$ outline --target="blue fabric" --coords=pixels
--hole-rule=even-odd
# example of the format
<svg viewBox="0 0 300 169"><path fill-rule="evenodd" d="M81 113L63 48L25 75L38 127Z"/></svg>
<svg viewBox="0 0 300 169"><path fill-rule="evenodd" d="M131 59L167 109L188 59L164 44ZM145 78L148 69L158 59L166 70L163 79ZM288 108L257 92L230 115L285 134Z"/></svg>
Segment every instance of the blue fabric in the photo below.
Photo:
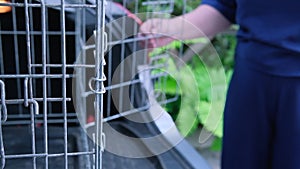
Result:
<svg viewBox="0 0 300 169"><path fill-rule="evenodd" d="M300 4L300 0L286 0L288 1L275 0L203 0L202 4L207 4L213 6L218 10L229 20L234 23L237 23L240 27L237 35L238 39L238 44L236 51L236 59L239 60L245 61L246 66L271 74L283 76L296 76L300 77L300 14L299 10Z"/></svg>
<svg viewBox="0 0 300 169"><path fill-rule="evenodd" d="M299 10L300 4L300 0L289 0L285 1L273 0L203 0L203 4L207 4L213 6L218 10L230 21L238 24L240 28L237 34L238 40L238 44L236 49L235 66L235 71L228 92L224 115L224 130L222 158L222 169L300 169L300 56L300 14Z"/></svg>
<svg viewBox="0 0 300 169"><path fill-rule="evenodd" d="M272 75L265 73L246 67L240 61L236 66L228 92L227 100L225 108L224 119L224 135L223 142L222 169L300 169L300 164L299 158L300 156L300 82L300 77L285 77Z"/></svg>

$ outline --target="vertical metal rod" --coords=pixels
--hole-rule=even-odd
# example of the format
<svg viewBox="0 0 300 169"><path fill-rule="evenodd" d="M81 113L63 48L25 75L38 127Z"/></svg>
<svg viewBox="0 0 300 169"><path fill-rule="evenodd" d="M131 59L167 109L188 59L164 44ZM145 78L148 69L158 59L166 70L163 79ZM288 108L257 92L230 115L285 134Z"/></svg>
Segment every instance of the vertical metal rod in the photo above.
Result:
<svg viewBox="0 0 300 169"><path fill-rule="evenodd" d="M5 152L3 140L2 125L2 123L7 120L7 109L5 103L6 105L5 100L5 85L3 81L1 80L0 79L1 93L1 104L0 111L1 109L0 116L0 147L1 169L3 169L5 166ZM3 112L3 116L2 118L2 114ZM3 117L3 121L2 120Z"/></svg>
<svg viewBox="0 0 300 169"><path fill-rule="evenodd" d="M31 53L32 63L29 64L35 64L35 53L34 38L35 35L32 32L31 37ZM28 9L30 10L29 13L30 16L28 16L32 19L29 20L30 24L30 30L33 31L34 31L33 14L32 7ZM33 88L35 89L36 87L36 79L33 79ZM33 90L33 95L36 96L36 91L37 90ZM32 69L32 73L34 74L36 73L35 69ZM29 0L29 1L31 4L33 0Z"/></svg>
<svg viewBox="0 0 300 169"><path fill-rule="evenodd" d="M5 153L3 141L3 136L2 127L2 123L1 121L0 128L0 154L1 158L0 156L1 160L1 169L4 169L5 165ZM0 120L2 117L1 116L1 112L0 115Z"/></svg>
<svg viewBox="0 0 300 169"><path fill-rule="evenodd" d="M36 152L35 134L35 113L34 111L30 111L31 129L31 138L32 146L31 144L32 153L35 154ZM31 34L31 40L30 38L31 48L31 60L33 65L35 62L34 43L34 35ZM32 8L29 8L29 22L30 30L34 31L33 28L33 16ZM33 157L32 160L33 165L33 169L36 169L36 157ZM35 74L35 69L34 70L33 68L32 73ZM23 110L19 110L21 114L22 111ZM31 0L28 1L31 3ZM21 108L20 104L19 107ZM28 89L27 87L26 91ZM35 91L36 90L32 91L35 92ZM18 48L17 46L16 48ZM17 74L19 74L18 72ZM28 85L27 83L26 85ZM35 80L34 81L35 83ZM35 93L34 94L35 96Z"/></svg>
<svg viewBox="0 0 300 169"><path fill-rule="evenodd" d="M137 41L134 41L133 44L133 56L132 54L133 58L132 61L131 76L133 76L134 77L136 73L137 67L136 59L137 59L136 55L137 47ZM133 86L139 85L137 84L133 84L135 85L131 85L132 90L131 88L130 93L131 91L130 96L131 104L132 106L135 100L135 90ZM136 15L138 12L138 1L136 0L135 4L135 8L134 11ZM137 24L134 24L134 31L133 31L134 33L138 31ZM147 58L149 56L143 56ZM131 109L135 107L131 106L133 107L129 109ZM134 36L136 36L135 34Z"/></svg>
<svg viewBox="0 0 300 169"><path fill-rule="evenodd" d="M104 53L103 49L105 48L104 39L104 33L105 11L105 5L106 1L104 0L97 0L96 3L97 8L96 9L97 16L96 35L96 44L95 69L95 73L96 79L100 79L104 76L102 74L104 58ZM102 167L102 149L104 146L102 141L103 137L102 133L103 131L103 94L99 93L94 93L96 94L95 98L95 102L96 124L96 140L95 140L97 144L95 154L96 152L95 167L97 169L101 169ZM95 83L96 91L101 91L104 83L97 80Z"/></svg>
<svg viewBox="0 0 300 169"><path fill-rule="evenodd" d="M3 71L5 70L4 67L3 52L4 51L0 50L0 73L2 74L6 73ZM1 21L0 23L0 48L2 48L2 40L1 25Z"/></svg>
<svg viewBox="0 0 300 169"><path fill-rule="evenodd" d="M113 59L112 61L113 54L113 50L110 50L108 53L108 71L107 86L113 85L111 84L112 78L112 72L113 74L112 70L113 69L112 66ZM106 117L109 117L111 114L111 94L112 96L111 92L112 92L111 90L107 90L107 108ZM107 24L109 25L108 29L109 29L108 35L108 39L111 40L113 39L113 37L112 33L113 29L112 24ZM109 7L112 8L111 4ZM108 10L111 11L111 9ZM112 22L111 19L110 22Z"/></svg>
<svg viewBox="0 0 300 169"><path fill-rule="evenodd" d="M144 53L143 56L145 56L143 62L145 65L147 62L148 52L147 50L149 49L147 49L142 53ZM149 10L149 7L147 7L146 16L147 19L151 18L149 17L152 16L153 13L151 13L147 10ZM141 100L145 100L147 96L146 96L145 92L141 92ZM149 46L149 39L147 39L146 38L145 43L146 48ZM146 1L149 2L149 0Z"/></svg>
<svg viewBox="0 0 300 169"><path fill-rule="evenodd" d="M3 119L0 118L0 121L5 122L7 119L7 110L5 98L6 97L5 90L5 85L3 81L1 80L0 79L1 98L1 108L0 106L1 110L0 108L1 112L0 113L3 114Z"/></svg>
<svg viewBox="0 0 300 169"><path fill-rule="evenodd" d="M65 17L65 4L64 0L61 0L61 12L60 16L61 34L61 48L62 66L62 76L63 74L62 83L62 94L63 98L62 105L62 111L64 118L64 165L65 163L64 168L67 169L68 167L68 154L67 156L68 150L68 135L67 137L68 129L67 118L66 99L66 57L66 42Z"/></svg>
<svg viewBox="0 0 300 169"><path fill-rule="evenodd" d="M44 130L44 146L45 154L47 154L47 156L45 158L45 167L43 168L47 169L48 167L48 125L47 116L48 112L47 102L47 77L46 79L47 71L47 65L46 67L47 61L47 45L46 36L47 38L46 31L46 9L44 0L41 0L41 17L42 25L41 23L42 39L42 72L45 76L43 78L43 112Z"/></svg>
<svg viewBox="0 0 300 169"><path fill-rule="evenodd" d="M13 46L15 54L14 57L15 55L15 66L16 74L20 74L19 61L19 57L18 40L18 36L16 32L17 32L17 28L16 15L16 11L15 7L12 7L12 11L13 19L12 17L13 26L13 30L14 44L14 48ZM21 83L19 78L16 79L17 83L17 96L19 100L21 97ZM22 114L22 109L21 105L18 105L18 108L19 114ZM14 0L12 1L14 4Z"/></svg>
<svg viewBox="0 0 300 169"><path fill-rule="evenodd" d="M82 8L82 13L81 18L78 19L81 20L82 20L81 27L81 36L80 43L83 42L82 44L85 44L87 39L86 34L86 10L88 9ZM86 50L82 48L81 49L82 53L82 57L79 58L81 59L80 63L85 64L86 64ZM82 79L86 79L86 73L85 71L81 71L81 73L80 77L82 77ZM86 122L87 122L87 118L86 116L88 115L82 115L83 117L83 121ZM82 83L83 87L83 90L87 89L86 88L86 83ZM83 101L82 105L86 105L86 101L84 98ZM86 0L83 0L83 3L86 4ZM84 106L85 111L87 111L86 108L86 106Z"/></svg>
<svg viewBox="0 0 300 169"><path fill-rule="evenodd" d="M25 7L25 11L26 31L26 40L27 54L27 58L28 74L30 75L32 74L31 67L32 69L32 65L31 51L31 42L29 22L29 13L28 9L29 9L28 5L28 1L26 0L25 0L25 4L24 2ZM29 78L29 98L32 99L33 97L33 93L32 78ZM33 112L33 107L31 104L30 109L30 111Z"/></svg>
<svg viewBox="0 0 300 169"><path fill-rule="evenodd" d="M3 169L5 166L5 152L3 140L2 125L2 116L3 106L5 106L5 102L4 104L5 100L4 101L5 97L5 88L4 85L3 81L0 80L0 82L1 86L3 90L1 90L1 101L4 102L0 104L2 105L0 111L1 109L0 116L0 151L1 165L1 169Z"/></svg>
<svg viewBox="0 0 300 169"><path fill-rule="evenodd" d="M27 56L28 64L28 74L31 74L31 45L30 28L30 20L29 13L28 0L25 0L25 4L24 2L25 7L25 11L26 35ZM32 104L30 104L31 123L31 127L32 133L31 132L32 145L32 149L34 155L35 153L35 133L34 118L35 114L34 113L34 109ZM32 94L32 80L30 77L30 81L29 86L30 87L29 92L29 96L32 100L33 95ZM35 168L36 161L35 157L33 157L33 162Z"/></svg>
<svg viewBox="0 0 300 169"><path fill-rule="evenodd" d="M49 40L51 35L46 34L46 50L47 54L46 59L47 59L46 61L47 63L51 63L50 48L50 40ZM48 102L47 109L48 107L48 112L46 113L50 114L54 113L52 111L52 106L53 108L52 102ZM51 97L51 93L52 93L51 87L47 87L48 97ZM49 20L47 21L46 22L46 33L48 29L49 32L49 23L48 25ZM51 86L51 79L48 79L47 81L47 85L50 86ZM46 7L45 9L45 16L49 16L48 14L48 10ZM51 73L51 68L49 67L47 67L47 72L50 73ZM47 19L48 19L48 17L44 18Z"/></svg>
<svg viewBox="0 0 300 169"><path fill-rule="evenodd" d="M122 40L121 47L121 55L120 72L121 72L120 75L120 83L123 83L124 81L124 67L125 65L124 66L125 61L124 63L125 55L125 43L123 42L125 39L126 25L125 27L126 21L125 23L126 19L123 18L122 20L121 33L122 34L121 37L121 42ZM125 111L123 106L123 99L124 99L123 97L124 87L121 87L119 90L119 111L121 112ZM126 6L126 0L123 0L123 6Z"/></svg>

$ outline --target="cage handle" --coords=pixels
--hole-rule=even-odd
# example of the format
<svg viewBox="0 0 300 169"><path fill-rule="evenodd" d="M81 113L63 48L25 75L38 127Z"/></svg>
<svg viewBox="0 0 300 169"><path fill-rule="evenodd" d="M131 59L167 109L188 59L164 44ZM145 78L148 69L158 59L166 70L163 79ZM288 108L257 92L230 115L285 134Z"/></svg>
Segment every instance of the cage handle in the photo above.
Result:
<svg viewBox="0 0 300 169"><path fill-rule="evenodd" d="M0 111L1 109L0 116L0 120L3 113L3 118L2 122L4 122L7 120L7 109L5 101L5 85L3 81L1 80L0 79L1 93L1 104ZM0 125L0 154L1 158L0 156L1 162L1 169L3 169L5 166L5 154L3 140L2 127L2 123Z"/></svg>
<svg viewBox="0 0 300 169"><path fill-rule="evenodd" d="M2 122L5 122L7 119L7 109L6 105L5 92L5 85L3 81L1 80L0 79L1 93L1 105L0 109L3 117Z"/></svg>

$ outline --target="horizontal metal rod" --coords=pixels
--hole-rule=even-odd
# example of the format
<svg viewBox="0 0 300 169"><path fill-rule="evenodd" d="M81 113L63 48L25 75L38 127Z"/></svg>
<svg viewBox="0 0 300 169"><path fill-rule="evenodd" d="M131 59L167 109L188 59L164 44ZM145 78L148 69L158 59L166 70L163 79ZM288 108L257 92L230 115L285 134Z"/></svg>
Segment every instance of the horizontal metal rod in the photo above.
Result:
<svg viewBox="0 0 300 169"><path fill-rule="evenodd" d="M142 5L165 5L170 4L173 2L169 0L162 1L160 0L158 1L150 1L142 2Z"/></svg>
<svg viewBox="0 0 300 169"><path fill-rule="evenodd" d="M38 153L40 154L23 154L11 155L7 155L6 154L5 159L15 159L24 158L41 157L60 157L65 155L65 153L48 154L42 153ZM67 156L75 156L88 155L92 155L95 153L92 151L88 152L77 152L67 153Z"/></svg>
<svg viewBox="0 0 300 169"><path fill-rule="evenodd" d="M64 7L67 8L96 8L96 5L92 4L64 4ZM0 6L4 6L21 7L25 7L25 3L0 3ZM42 7L42 4L34 3L29 3L27 4L26 5L26 6L31 7ZM60 7L61 9L61 4L56 3L56 4L54 3L52 4L45 4L45 7Z"/></svg>
<svg viewBox="0 0 300 169"><path fill-rule="evenodd" d="M13 115L8 115L8 118L13 119L18 119L29 118L32 116L29 114L11 114ZM51 113L53 114L48 114L47 117L52 118L63 117L63 116L62 112L61 114L57 113ZM77 117L77 114L75 113L67 113L67 117ZM43 118L44 115L40 114L41 115L35 115L36 118Z"/></svg>
<svg viewBox="0 0 300 169"><path fill-rule="evenodd" d="M24 35L28 34L33 35L42 35L42 32L40 31L32 31L26 32L28 31L13 30L15 31L0 30L0 34L5 35ZM46 31L44 32L48 35L61 35L61 32L59 31ZM76 32L71 31L69 31L65 33L67 34L65 35L76 35Z"/></svg>
<svg viewBox="0 0 300 169"><path fill-rule="evenodd" d="M15 74L6 74L4 75L0 75L0 78L13 78L11 79L18 78L46 78L44 77L49 78L60 78L60 79L64 77L68 78L72 78L74 76L71 74L67 74L64 76L61 74L46 74L48 75L40 74L17 74L19 75Z"/></svg>
<svg viewBox="0 0 300 169"><path fill-rule="evenodd" d="M6 104L23 104L25 100L26 99L9 99L11 100L6 100ZM60 102L64 100L64 98L47 98L46 97L47 101L52 102ZM41 102L45 99L41 98L33 98L29 100L34 100L40 102ZM65 98L66 101L70 101L73 99L69 98Z"/></svg>
<svg viewBox="0 0 300 169"><path fill-rule="evenodd" d="M126 116L137 113L144 113L140 111L144 111L148 109L149 109L150 105L147 105L145 106L137 108L134 108L128 111L122 112L118 114L104 118L103 121L106 122L116 119L118 119L118 118Z"/></svg>
<svg viewBox="0 0 300 169"><path fill-rule="evenodd" d="M7 119L9 120L4 123L2 123L3 126L7 126L24 125L29 125L33 123L30 121L20 120L10 121L10 119ZM47 124L60 124L62 125L65 121L62 119L48 119L47 122ZM70 123L78 124L78 119L68 119L67 122ZM35 120L35 124L43 124L44 121L42 120L37 120L39 119Z"/></svg>
<svg viewBox="0 0 300 169"><path fill-rule="evenodd" d="M95 68L95 65L91 65L77 64L66 64L66 67L75 68L73 67L80 68ZM40 64L31 64L32 67L41 67L45 66L51 68L61 68L62 66L62 64L44 64L46 65Z"/></svg>

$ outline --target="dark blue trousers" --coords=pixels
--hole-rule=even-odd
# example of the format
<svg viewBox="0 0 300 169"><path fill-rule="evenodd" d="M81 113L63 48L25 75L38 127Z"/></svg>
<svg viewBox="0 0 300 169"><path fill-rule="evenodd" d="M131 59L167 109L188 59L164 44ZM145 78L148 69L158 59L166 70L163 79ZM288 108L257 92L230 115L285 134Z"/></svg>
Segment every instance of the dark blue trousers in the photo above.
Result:
<svg viewBox="0 0 300 169"><path fill-rule="evenodd" d="M241 65L237 65L228 91L227 100L224 116L224 135L223 142L222 169L300 169L300 77L284 77L267 74L249 68Z"/></svg>

